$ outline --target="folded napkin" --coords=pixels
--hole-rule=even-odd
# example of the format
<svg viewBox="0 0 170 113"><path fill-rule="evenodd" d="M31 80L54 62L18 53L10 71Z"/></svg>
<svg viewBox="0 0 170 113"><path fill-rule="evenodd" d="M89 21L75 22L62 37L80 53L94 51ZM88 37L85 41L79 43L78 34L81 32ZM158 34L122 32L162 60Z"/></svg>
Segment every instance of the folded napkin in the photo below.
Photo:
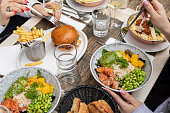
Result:
<svg viewBox="0 0 170 113"><path fill-rule="evenodd" d="M0 74L5 75L9 72L11 72L13 70L17 69L16 64L16 60L21 49L21 46L19 45L15 45L13 46L1 47L0 50Z"/></svg>
<svg viewBox="0 0 170 113"><path fill-rule="evenodd" d="M109 38L106 42L105 44L108 44L115 43L116 39L112 38ZM146 53L150 60L153 61L154 57L154 56L151 55Z"/></svg>

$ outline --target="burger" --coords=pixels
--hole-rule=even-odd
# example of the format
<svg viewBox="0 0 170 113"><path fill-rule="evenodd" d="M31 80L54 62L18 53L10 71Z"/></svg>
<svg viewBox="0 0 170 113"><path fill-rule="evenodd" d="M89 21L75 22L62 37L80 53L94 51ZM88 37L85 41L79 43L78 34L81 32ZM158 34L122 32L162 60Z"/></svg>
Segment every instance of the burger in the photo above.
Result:
<svg viewBox="0 0 170 113"><path fill-rule="evenodd" d="M79 34L76 29L72 26L68 25L63 25L59 28L56 28L53 30L51 35L52 39L53 42L55 46L57 46L63 44L71 44L75 46L76 48L80 45L81 41Z"/></svg>

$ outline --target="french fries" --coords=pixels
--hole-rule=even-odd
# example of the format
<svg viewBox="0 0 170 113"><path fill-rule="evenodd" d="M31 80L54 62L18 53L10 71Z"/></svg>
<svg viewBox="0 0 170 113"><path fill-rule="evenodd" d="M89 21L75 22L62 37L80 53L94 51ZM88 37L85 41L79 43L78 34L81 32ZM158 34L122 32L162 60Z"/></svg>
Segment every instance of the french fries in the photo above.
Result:
<svg viewBox="0 0 170 113"><path fill-rule="evenodd" d="M24 28L22 27L17 27L19 26L16 27L17 29L18 30L14 30L13 33L21 36L20 37L20 38L17 39L17 41L22 42L30 42L30 41L44 36L43 29L42 28L40 29L36 29L36 27L33 27L32 31L24 31Z"/></svg>
<svg viewBox="0 0 170 113"><path fill-rule="evenodd" d="M40 61L36 62L25 64L25 67L32 66L39 65L43 63L43 61Z"/></svg>

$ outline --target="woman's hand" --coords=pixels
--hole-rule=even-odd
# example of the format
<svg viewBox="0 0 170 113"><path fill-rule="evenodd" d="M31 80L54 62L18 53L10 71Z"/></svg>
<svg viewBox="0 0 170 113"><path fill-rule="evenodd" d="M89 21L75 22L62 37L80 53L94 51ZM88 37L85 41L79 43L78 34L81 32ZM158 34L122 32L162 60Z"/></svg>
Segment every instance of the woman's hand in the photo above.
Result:
<svg viewBox="0 0 170 113"><path fill-rule="evenodd" d="M119 111L122 113L131 113L135 111L141 104L142 106L142 103L136 99L134 98L128 93L123 90L121 90L121 94L124 99L128 101L127 102L122 99L122 98L112 91L106 88L103 88L112 95L119 106Z"/></svg>
<svg viewBox="0 0 170 113"><path fill-rule="evenodd" d="M33 5L33 8L42 14L46 16L50 16L44 9L42 4L37 4Z"/></svg>
<svg viewBox="0 0 170 113"><path fill-rule="evenodd" d="M2 0L0 4L0 25L4 25L8 24L9 21L11 16L14 16L17 12L20 13L21 13L25 11L30 10L23 5L28 3L28 1L26 0ZM10 11L7 11L7 7L9 10Z"/></svg>
<svg viewBox="0 0 170 113"><path fill-rule="evenodd" d="M42 5L43 4L36 4L32 7L42 14L46 16L52 16L50 14L45 11ZM62 13L56 13L58 14L54 16L59 20L60 20L61 14Z"/></svg>
<svg viewBox="0 0 170 113"><path fill-rule="evenodd" d="M151 16L151 20L154 26L160 30L166 37L170 37L170 24L167 17L165 10L162 4L156 0L152 0L152 1L150 4L147 0L143 0L143 4L142 2L141 6L144 5L147 11Z"/></svg>

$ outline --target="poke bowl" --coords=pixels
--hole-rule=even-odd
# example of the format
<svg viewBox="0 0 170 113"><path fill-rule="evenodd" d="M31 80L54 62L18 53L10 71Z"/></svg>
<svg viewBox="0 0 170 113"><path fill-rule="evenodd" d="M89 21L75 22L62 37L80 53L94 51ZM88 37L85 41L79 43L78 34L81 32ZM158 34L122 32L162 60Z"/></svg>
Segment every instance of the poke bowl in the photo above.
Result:
<svg viewBox="0 0 170 113"><path fill-rule="evenodd" d="M153 24L152 25L151 19L149 14L148 17L145 18L139 17L138 18L129 28L129 31L130 33L133 37L134 38L143 43L150 44L158 44L164 42L166 38L165 37ZM131 25L130 24L133 20L135 18L136 14L134 14L130 16L127 22L127 25Z"/></svg>
<svg viewBox="0 0 170 113"><path fill-rule="evenodd" d="M37 113L46 112L50 113L55 109L59 102L61 94L61 87L59 81L54 75L47 71L41 68L36 67L30 67L28 68L24 68L17 70L11 72L3 77L0 81L0 103L4 106L8 108L11 112L26 112L31 113L35 112Z"/></svg>
<svg viewBox="0 0 170 113"><path fill-rule="evenodd" d="M106 45L99 48L94 52L91 58L90 63L90 69L93 76L96 81L103 86L107 88L116 92L120 92L121 88L127 91L128 92L133 92L138 90L145 86L150 80L152 75L153 68L151 60L148 57L145 52L144 52L140 49L139 48L129 44L121 43L111 43L113 44Z"/></svg>
<svg viewBox="0 0 170 113"><path fill-rule="evenodd" d="M96 6L104 2L104 0L74 0L75 2L79 4L84 6L88 6L91 7Z"/></svg>

